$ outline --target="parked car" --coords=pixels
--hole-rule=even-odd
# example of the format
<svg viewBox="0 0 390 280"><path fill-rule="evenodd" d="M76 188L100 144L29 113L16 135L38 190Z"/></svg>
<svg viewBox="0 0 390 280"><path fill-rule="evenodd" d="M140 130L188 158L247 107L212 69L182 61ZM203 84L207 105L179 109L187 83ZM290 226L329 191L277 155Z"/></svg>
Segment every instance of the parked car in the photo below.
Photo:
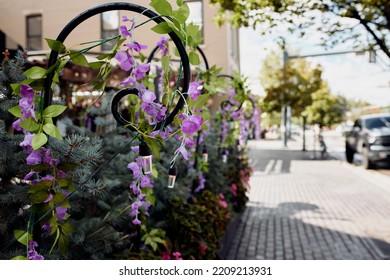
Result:
<svg viewBox="0 0 390 280"><path fill-rule="evenodd" d="M362 165L367 169L374 168L376 163L380 161L386 161L390 162L390 114L374 114L370 115L365 115L358 118L353 125L352 130L346 133L346 158L349 163L353 163L354 154L357 153L362 155Z"/></svg>

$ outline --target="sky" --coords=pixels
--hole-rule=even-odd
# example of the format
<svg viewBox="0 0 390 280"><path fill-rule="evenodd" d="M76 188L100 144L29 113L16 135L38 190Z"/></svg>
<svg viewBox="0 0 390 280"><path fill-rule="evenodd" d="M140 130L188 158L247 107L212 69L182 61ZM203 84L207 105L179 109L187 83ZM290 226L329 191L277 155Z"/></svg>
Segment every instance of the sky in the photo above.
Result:
<svg viewBox="0 0 390 280"><path fill-rule="evenodd" d="M353 53L339 55L332 55L309 58L306 58L313 63L322 65L323 69L323 79L327 81L333 94L340 94L352 99L368 101L373 105L382 106L386 106L390 105L390 60L384 56L380 62L379 60L375 63L369 63L368 54L360 55ZM248 77L250 86L252 93L259 94L264 94L259 79L260 71L262 67L262 62L268 53L274 49L278 49L277 45L272 37L261 37L258 32L250 28L242 28L240 31L240 47L241 73ZM287 38L287 49L298 51L300 55L306 55L348 51L352 50L344 46L340 46L329 50L325 50L318 46L319 37L314 36L304 40L291 36Z"/></svg>

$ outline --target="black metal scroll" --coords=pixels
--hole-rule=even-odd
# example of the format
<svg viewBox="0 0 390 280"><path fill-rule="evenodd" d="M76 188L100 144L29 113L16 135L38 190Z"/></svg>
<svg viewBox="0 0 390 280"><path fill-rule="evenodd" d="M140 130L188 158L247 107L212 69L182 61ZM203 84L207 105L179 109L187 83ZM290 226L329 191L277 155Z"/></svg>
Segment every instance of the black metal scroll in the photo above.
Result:
<svg viewBox="0 0 390 280"><path fill-rule="evenodd" d="M160 15L149 9L135 4L123 2L116 2L100 5L87 10L77 16L66 25L57 37L57 41L63 42L74 29L83 22L91 17L104 12L115 10L124 10L138 13L143 15L157 23L166 22ZM183 76L182 91L183 93L174 109L168 115L166 119L155 125L154 129L157 130L164 126L169 125L182 107L183 107L186 98L191 76L188 56L184 47L179 37L173 32L168 33L168 34L178 49L183 68ZM55 71L51 71L47 76L44 82L44 99L43 106L45 108L51 104L53 97L53 93L51 89L51 86ZM57 59L59 54L57 51L51 51L48 63L48 69L55 65ZM118 112L113 110L113 114L117 122L122 125L125 125L129 123L120 116ZM132 90L124 90L120 91L120 95L125 96L126 94L133 94ZM121 98L116 98L114 102L119 102ZM118 104L114 104L113 108L118 108Z"/></svg>

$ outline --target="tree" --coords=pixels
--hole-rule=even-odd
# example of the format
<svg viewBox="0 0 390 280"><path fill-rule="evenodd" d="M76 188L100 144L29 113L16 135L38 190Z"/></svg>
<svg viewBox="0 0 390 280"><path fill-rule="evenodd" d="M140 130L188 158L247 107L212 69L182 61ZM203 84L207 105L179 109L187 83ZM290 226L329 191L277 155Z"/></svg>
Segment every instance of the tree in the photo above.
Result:
<svg viewBox="0 0 390 280"><path fill-rule="evenodd" d="M221 23L228 20L236 26L254 26L261 25L263 30L271 31L281 23L288 28L291 32L298 31L303 37L309 27L314 27L323 33L323 45L330 46L350 40L354 42L355 47L361 47L363 44L367 49L371 49L375 46L380 49L390 58L390 2L386 0L332 0L328 1L320 0L305 1L293 0L262 0L246 1L224 0L211 0L211 3L218 5L219 11L216 17L217 22ZM231 12L230 18L225 15L227 11Z"/></svg>
<svg viewBox="0 0 390 280"><path fill-rule="evenodd" d="M317 91L312 94L312 104L311 104L305 108L303 114L307 115L308 123L313 124L318 124L322 127L326 126L330 126L341 123L343 121L343 117L347 109L345 102L345 98L339 96L331 95L328 86L326 82L322 82L320 87Z"/></svg>
<svg viewBox="0 0 390 280"><path fill-rule="evenodd" d="M318 90L323 82L321 77L322 73L322 69L317 65L313 67L309 62L303 59L296 59L288 61L284 68L278 60L280 61L280 56L276 52L272 52L266 57L261 75L261 81L266 93L264 100L263 111L271 112L274 111L280 111L283 106L291 106L293 116L300 116L305 108L312 103L312 94Z"/></svg>

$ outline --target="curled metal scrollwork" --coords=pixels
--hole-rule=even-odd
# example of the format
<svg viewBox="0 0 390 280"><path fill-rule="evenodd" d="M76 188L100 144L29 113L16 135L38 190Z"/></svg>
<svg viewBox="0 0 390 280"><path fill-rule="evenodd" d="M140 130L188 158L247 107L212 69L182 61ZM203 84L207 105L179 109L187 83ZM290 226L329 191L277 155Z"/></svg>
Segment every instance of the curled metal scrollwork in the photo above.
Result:
<svg viewBox="0 0 390 280"><path fill-rule="evenodd" d="M166 22L163 18L153 11L145 7L130 3L124 2L115 2L100 5L85 11L77 16L65 26L56 39L58 41L63 42L74 29L82 23L93 16L109 11L118 10L122 10L129 11L141 14L147 17L157 23ZM182 93L174 109L169 113L165 119L154 126L154 129L157 130L170 124L179 111L184 105L190 81L191 74L190 69L188 56L184 46L178 36L173 32L168 33L168 34L178 50L182 64L183 70ZM122 117L117 110L121 98L129 94L137 94L135 89L121 89L114 98L113 101L117 102L118 104L112 103L112 112L117 122L122 125L126 125L130 123ZM55 71L51 71L44 80L44 99L43 106L45 108L51 104L53 97L51 86ZM59 54L57 51L51 51L48 63L48 69L54 66Z"/></svg>

